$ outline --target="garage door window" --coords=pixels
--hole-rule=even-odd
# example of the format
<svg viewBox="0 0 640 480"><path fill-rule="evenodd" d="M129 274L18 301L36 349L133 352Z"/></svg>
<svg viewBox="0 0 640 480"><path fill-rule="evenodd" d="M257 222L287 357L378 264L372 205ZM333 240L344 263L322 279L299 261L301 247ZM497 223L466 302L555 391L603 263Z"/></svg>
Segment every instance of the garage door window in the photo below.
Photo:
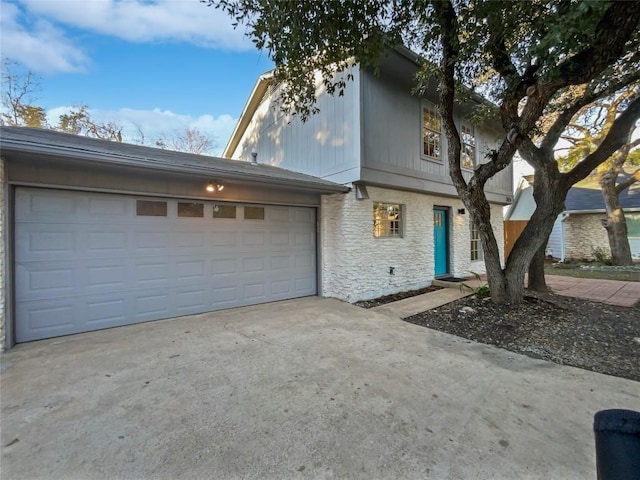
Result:
<svg viewBox="0 0 640 480"><path fill-rule="evenodd" d="M190 217L195 218L200 217L200 218L204 217L204 203L190 203L178 202L178 206L177 210L178 214L178 217Z"/></svg>
<svg viewBox="0 0 640 480"><path fill-rule="evenodd" d="M245 207L244 210L244 219L260 220L264 220L264 208L262 207Z"/></svg>
<svg viewBox="0 0 640 480"><path fill-rule="evenodd" d="M167 216L167 201L156 201L138 200L136 206L136 212L137 216Z"/></svg>
<svg viewBox="0 0 640 480"><path fill-rule="evenodd" d="M232 205L213 205L213 218L217 218L236 219L236 206Z"/></svg>

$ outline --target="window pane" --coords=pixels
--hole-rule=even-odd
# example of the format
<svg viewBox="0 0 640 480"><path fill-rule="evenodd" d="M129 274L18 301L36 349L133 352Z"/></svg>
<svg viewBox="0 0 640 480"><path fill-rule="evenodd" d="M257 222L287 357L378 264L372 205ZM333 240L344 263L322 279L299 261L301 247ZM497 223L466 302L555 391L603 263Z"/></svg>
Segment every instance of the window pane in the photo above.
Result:
<svg viewBox="0 0 640 480"><path fill-rule="evenodd" d="M423 139L423 154L430 157L438 159L441 158L441 120L439 115L435 109L427 107L423 107L422 113L423 117L422 127Z"/></svg>
<svg viewBox="0 0 640 480"><path fill-rule="evenodd" d="M470 260L473 261L482 260L482 253L481 244L478 231L474 223L471 221L470 230Z"/></svg>
<svg viewBox="0 0 640 480"><path fill-rule="evenodd" d="M178 207L177 211L178 213L178 217L204 217L204 204L200 203L188 203L178 202Z"/></svg>
<svg viewBox="0 0 640 480"><path fill-rule="evenodd" d="M401 205L395 204L380 203L376 202L373 207L374 231L374 237L402 237L402 222Z"/></svg>
<svg viewBox="0 0 640 480"><path fill-rule="evenodd" d="M461 139L462 143L461 162L461 167L469 169L473 169L475 165L475 161L476 151L475 145L476 145L474 132L472 127L465 125L461 125Z"/></svg>
<svg viewBox="0 0 640 480"><path fill-rule="evenodd" d="M213 210L213 218L219 218L236 219L236 206L232 205L214 205Z"/></svg>
<svg viewBox="0 0 640 480"><path fill-rule="evenodd" d="M640 237L640 213L626 213L625 216L628 232L628 237Z"/></svg>
<svg viewBox="0 0 640 480"><path fill-rule="evenodd" d="M264 218L264 208L262 207L245 207L244 210L244 219L250 219L263 220Z"/></svg>
<svg viewBox="0 0 640 480"><path fill-rule="evenodd" d="M156 201L138 200L136 206L136 214L139 216L167 216L167 202L163 201Z"/></svg>

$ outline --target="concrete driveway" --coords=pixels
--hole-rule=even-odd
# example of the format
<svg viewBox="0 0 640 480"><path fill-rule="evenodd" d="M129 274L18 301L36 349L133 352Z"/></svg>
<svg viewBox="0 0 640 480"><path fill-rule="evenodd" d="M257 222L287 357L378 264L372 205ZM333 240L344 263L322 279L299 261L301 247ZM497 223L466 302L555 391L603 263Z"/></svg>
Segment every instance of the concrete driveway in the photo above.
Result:
<svg viewBox="0 0 640 480"><path fill-rule="evenodd" d="M331 299L307 298L24 344L3 355L1 386L2 422L1 478L157 478L256 478L320 478L573 479L596 478L592 426L593 413L604 408L639 408L640 383L540 361L430 330Z"/></svg>

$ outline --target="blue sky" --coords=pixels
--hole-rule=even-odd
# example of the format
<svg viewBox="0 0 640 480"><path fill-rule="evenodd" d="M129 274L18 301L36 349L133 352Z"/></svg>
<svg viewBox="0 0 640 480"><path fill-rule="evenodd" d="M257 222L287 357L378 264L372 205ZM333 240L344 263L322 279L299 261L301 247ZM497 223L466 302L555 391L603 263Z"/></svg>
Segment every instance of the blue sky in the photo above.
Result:
<svg viewBox="0 0 640 480"><path fill-rule="evenodd" d="M115 120L125 126L125 131L133 141L139 126L149 139L191 127L215 138L217 146L211 153L219 154L226 143L258 76L274 66L266 53L258 51L240 29L234 30L227 15L196 0L162 0L156 1L122 0L1 0L0 49L2 57L15 60L41 77L41 88L34 103L46 107L51 122L72 106L87 105L93 117L101 121Z"/></svg>

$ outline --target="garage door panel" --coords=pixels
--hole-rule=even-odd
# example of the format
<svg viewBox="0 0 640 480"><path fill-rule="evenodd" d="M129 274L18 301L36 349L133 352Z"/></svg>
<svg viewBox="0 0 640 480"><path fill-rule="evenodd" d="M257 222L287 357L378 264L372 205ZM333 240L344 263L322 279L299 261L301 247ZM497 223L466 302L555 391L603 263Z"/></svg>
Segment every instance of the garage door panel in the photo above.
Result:
<svg viewBox="0 0 640 480"><path fill-rule="evenodd" d="M175 260L176 270L175 268L176 280L179 282L196 282L201 283L205 281L207 269L205 259L189 258L181 258Z"/></svg>
<svg viewBox="0 0 640 480"><path fill-rule="evenodd" d="M243 300L251 302L262 302L266 300L266 282L256 282L250 284L244 285L242 291L242 295Z"/></svg>
<svg viewBox="0 0 640 480"><path fill-rule="evenodd" d="M205 244L205 232L182 232L177 235L177 241L175 246L183 251L193 251L194 253L204 249L206 245Z"/></svg>
<svg viewBox="0 0 640 480"><path fill-rule="evenodd" d="M127 250L128 244L127 240L128 234L126 227L118 225L108 229L86 232L86 255L97 257L107 254L128 254ZM113 231L115 230L122 230L120 231Z"/></svg>
<svg viewBox="0 0 640 480"><path fill-rule="evenodd" d="M168 287L172 282L171 274L172 270L168 261L164 260L154 260L142 259L137 262L133 270L133 283L137 286L144 288L154 287L158 288L163 287Z"/></svg>
<svg viewBox="0 0 640 480"><path fill-rule="evenodd" d="M72 256L77 249L78 241L77 243L75 233L64 226L56 225L35 225L27 224L21 231L16 233L16 254L23 257L27 256L32 260L49 260L52 256L67 257Z"/></svg>
<svg viewBox="0 0 640 480"><path fill-rule="evenodd" d="M172 248L171 235L162 228L158 228L157 231L149 230L148 228L143 231L137 231L133 233L133 248L136 249L139 254L145 255L162 253L167 249Z"/></svg>
<svg viewBox="0 0 640 480"><path fill-rule="evenodd" d="M236 285L228 285L226 286L217 286L211 289L211 306L215 309L230 308L238 305L241 298L240 292L240 287Z"/></svg>
<svg viewBox="0 0 640 480"><path fill-rule="evenodd" d="M171 301L170 302L171 292L161 293L155 292L153 293L142 294L138 293L134 299L135 311L135 318L141 321L147 321L170 317L172 314L170 307Z"/></svg>
<svg viewBox="0 0 640 480"><path fill-rule="evenodd" d="M70 192L51 191L41 190L21 199L16 205L23 217L31 221L40 221L44 219L50 219L51 214L55 214L57 218L69 218L74 216L76 212L76 205L83 200Z"/></svg>
<svg viewBox="0 0 640 480"><path fill-rule="evenodd" d="M290 268L290 255L271 255L270 258L270 267L271 271L280 270L286 270Z"/></svg>
<svg viewBox="0 0 640 480"><path fill-rule="evenodd" d="M126 324L131 311L130 304L131 299L120 295L111 297L101 296L96 299L88 299L86 307L86 312L87 330L97 329Z"/></svg>
<svg viewBox="0 0 640 480"><path fill-rule="evenodd" d="M315 292L316 288L315 287L315 277L305 277L301 278L295 278L295 294L302 295L313 295L309 292Z"/></svg>
<svg viewBox="0 0 640 480"><path fill-rule="evenodd" d="M107 262L89 262L94 264L86 265L86 292L90 294L93 293L103 293L107 290L125 291L128 287L128 279L130 275L128 266L125 261L121 260L113 261Z"/></svg>
<svg viewBox="0 0 640 480"><path fill-rule="evenodd" d="M191 287L193 288L181 289L176 290L176 314L180 315L184 315L204 312L207 311L207 293L206 289L199 287Z"/></svg>
<svg viewBox="0 0 640 480"><path fill-rule="evenodd" d="M236 246L237 242L237 232L233 231L228 231L224 230L222 231L215 231L210 234L211 244L212 247L232 247Z"/></svg>
<svg viewBox="0 0 640 480"><path fill-rule="evenodd" d="M286 207L270 207L267 213L267 217L269 221L279 223L286 222L286 223L290 222L290 218L291 214L290 209Z"/></svg>
<svg viewBox="0 0 640 480"><path fill-rule="evenodd" d="M71 266L67 263L63 262L57 262L49 264L38 262L25 265L16 265L15 278L16 290L26 293L21 296L21 300L42 300L46 299L72 295L76 292L75 287L77 283L78 272L76 267Z"/></svg>
<svg viewBox="0 0 640 480"><path fill-rule="evenodd" d="M111 197L107 198L103 197L93 197L88 199L88 213L91 215L98 215L103 217L102 220L105 220L104 216L113 217L107 220L112 220L114 218L128 217L129 209L132 204L127 198L123 198Z"/></svg>
<svg viewBox="0 0 640 480"><path fill-rule="evenodd" d="M16 315L20 320L16 325L16 337L22 341L27 341L54 336L75 333L75 327L74 320L77 316L78 306L76 302L67 299L54 301L50 300L25 302L16 302Z"/></svg>
<svg viewBox="0 0 640 480"><path fill-rule="evenodd" d="M16 188L16 330L18 342L208 311L316 294L314 209L271 206L232 206L201 201L187 208L183 205L178 209L179 200L149 199L142 200L129 196ZM216 218L234 214L237 218Z"/></svg>
<svg viewBox="0 0 640 480"><path fill-rule="evenodd" d="M287 278L288 279L276 280L272 280L270 283L270 291L273 296L282 296L286 297L292 293L292 284L291 280Z"/></svg>
<svg viewBox="0 0 640 480"><path fill-rule="evenodd" d="M313 209L292 207L291 209L293 213L293 222L297 224L305 223L308 224L315 224L315 215Z"/></svg>
<svg viewBox="0 0 640 480"><path fill-rule="evenodd" d="M258 247L265 247L265 232L257 231L250 231L242 233L242 245L250 247L254 249Z"/></svg>

